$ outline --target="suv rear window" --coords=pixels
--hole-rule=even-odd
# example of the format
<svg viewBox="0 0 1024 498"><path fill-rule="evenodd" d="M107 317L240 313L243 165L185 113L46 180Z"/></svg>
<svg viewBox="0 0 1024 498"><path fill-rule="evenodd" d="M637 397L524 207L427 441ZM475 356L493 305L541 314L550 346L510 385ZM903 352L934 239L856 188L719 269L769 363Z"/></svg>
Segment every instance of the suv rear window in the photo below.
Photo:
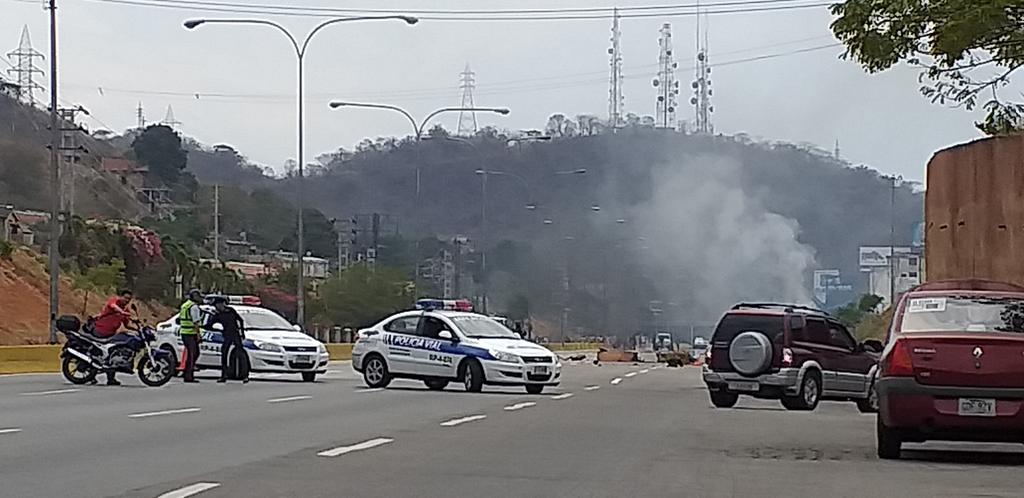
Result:
<svg viewBox="0 0 1024 498"><path fill-rule="evenodd" d="M781 343L783 336L783 316L779 315L728 314L720 321L713 336L713 342L730 342L740 333L748 331L758 331L763 333L775 343Z"/></svg>

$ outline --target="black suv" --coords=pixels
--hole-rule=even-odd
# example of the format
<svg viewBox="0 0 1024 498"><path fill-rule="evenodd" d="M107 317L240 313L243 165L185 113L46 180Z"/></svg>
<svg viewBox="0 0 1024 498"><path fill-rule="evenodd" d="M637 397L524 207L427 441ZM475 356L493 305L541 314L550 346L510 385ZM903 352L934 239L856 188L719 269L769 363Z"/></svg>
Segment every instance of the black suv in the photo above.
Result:
<svg viewBox="0 0 1024 498"><path fill-rule="evenodd" d="M791 410L814 410L821 399L855 401L861 412L877 411L877 401L873 381L882 344L874 339L859 344L844 326L824 311L796 305L769 303L740 303L724 314L715 330L703 369L703 378L709 390L712 403L715 407L726 408L734 406L740 394L766 399L780 399L784 407Z"/></svg>

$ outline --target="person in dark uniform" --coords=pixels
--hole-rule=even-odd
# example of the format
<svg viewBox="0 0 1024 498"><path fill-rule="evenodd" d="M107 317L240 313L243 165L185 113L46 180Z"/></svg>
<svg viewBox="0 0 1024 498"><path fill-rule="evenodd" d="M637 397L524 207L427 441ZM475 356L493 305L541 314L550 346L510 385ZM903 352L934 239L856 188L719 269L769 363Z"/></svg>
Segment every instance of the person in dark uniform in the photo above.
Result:
<svg viewBox="0 0 1024 498"><path fill-rule="evenodd" d="M216 311L208 318L205 329L212 330L213 324L220 324L222 328L223 342L221 346L221 376L217 382L222 383L227 382L231 355L234 349L238 361L248 362L248 357L244 350L244 323L241 317L234 308L228 306L226 296L215 296L212 300ZM240 370L243 374L242 383L248 383L248 364L240 365Z"/></svg>

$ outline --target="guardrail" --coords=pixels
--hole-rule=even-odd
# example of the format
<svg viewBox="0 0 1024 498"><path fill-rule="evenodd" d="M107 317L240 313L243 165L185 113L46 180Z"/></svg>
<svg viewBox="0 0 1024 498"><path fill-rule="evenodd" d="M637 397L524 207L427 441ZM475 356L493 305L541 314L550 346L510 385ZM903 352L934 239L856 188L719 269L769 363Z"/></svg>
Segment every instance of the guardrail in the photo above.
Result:
<svg viewBox="0 0 1024 498"><path fill-rule="evenodd" d="M31 345L27 346L0 346L0 374L37 373L52 373L60 371L60 361L59 354L61 346L57 345ZM595 350L603 345L599 343L554 343L544 345L554 351L572 351ZM351 360L352 344L326 344L332 361Z"/></svg>

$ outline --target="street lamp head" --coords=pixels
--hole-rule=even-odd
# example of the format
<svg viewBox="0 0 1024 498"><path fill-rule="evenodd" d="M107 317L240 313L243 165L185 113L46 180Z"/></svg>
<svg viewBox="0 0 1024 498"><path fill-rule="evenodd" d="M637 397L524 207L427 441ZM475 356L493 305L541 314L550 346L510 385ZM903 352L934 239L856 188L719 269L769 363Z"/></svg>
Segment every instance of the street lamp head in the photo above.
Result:
<svg viewBox="0 0 1024 498"><path fill-rule="evenodd" d="M627 221L624 219L618 219L617 218L616 223L621 224L625 224Z"/></svg>
<svg viewBox="0 0 1024 498"><path fill-rule="evenodd" d="M419 19L415 17L409 16L400 16L400 18L408 24L410 25L414 25L418 23Z"/></svg>
<svg viewBox="0 0 1024 498"><path fill-rule="evenodd" d="M329 103L329 107L333 109L334 109L345 106L347 104L344 102L339 102L335 101Z"/></svg>
<svg viewBox="0 0 1024 498"><path fill-rule="evenodd" d="M191 30L202 24L203 24L207 21L203 19L192 19L194 20L189 20L184 22L184 27Z"/></svg>
<svg viewBox="0 0 1024 498"><path fill-rule="evenodd" d="M588 170L584 168L580 168L580 169L573 170L572 174L578 174L583 175L581 174L586 174Z"/></svg>
<svg viewBox="0 0 1024 498"><path fill-rule="evenodd" d="M501 115L508 115L510 112L510 110L506 108L497 108L499 109L494 109L493 112L494 112Z"/></svg>
<svg viewBox="0 0 1024 498"><path fill-rule="evenodd" d="M601 208L599 205L595 204L591 206L591 210L597 212L601 210Z"/></svg>
<svg viewBox="0 0 1024 498"><path fill-rule="evenodd" d="M537 209L537 205L533 203L528 203L530 204L526 204L525 207L528 210L535 210Z"/></svg>
<svg viewBox="0 0 1024 498"><path fill-rule="evenodd" d="M478 175L483 175L486 173L485 170L481 169L477 169L476 171L475 169L475 174Z"/></svg>
<svg viewBox="0 0 1024 498"><path fill-rule="evenodd" d="M542 224L549 225L553 224L553 220L549 219L544 219Z"/></svg>

